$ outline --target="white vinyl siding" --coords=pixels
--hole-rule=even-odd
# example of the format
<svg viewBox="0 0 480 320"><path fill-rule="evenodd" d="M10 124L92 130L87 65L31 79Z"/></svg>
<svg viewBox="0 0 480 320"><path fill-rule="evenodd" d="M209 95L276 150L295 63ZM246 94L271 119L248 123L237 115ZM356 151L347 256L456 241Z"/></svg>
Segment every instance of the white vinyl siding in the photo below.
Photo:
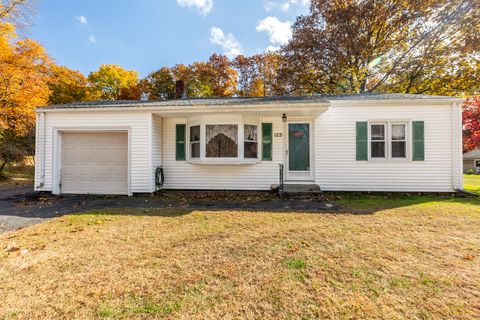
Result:
<svg viewBox="0 0 480 320"><path fill-rule="evenodd" d="M283 163L284 152L283 137L273 137L272 161L260 161L254 164L201 164L175 160L175 124L180 123L187 123L186 119L173 119L165 118L163 122L164 160L165 183L164 188L169 189L210 189L225 190L229 189L234 190L269 190L271 185L279 182L279 163ZM260 121L273 123L273 134L279 132L283 132L283 124L280 118L265 118Z"/></svg>
<svg viewBox="0 0 480 320"><path fill-rule="evenodd" d="M315 181L324 191L446 191L453 191L452 180L453 176L452 123L452 108L450 104L429 106L425 105L396 105L374 106L349 104L348 101L332 103L328 111L318 117L315 123ZM370 123L385 122L391 119L408 122L417 120L425 122L425 161L374 161L360 162L355 160L356 143L355 139L356 121L366 121ZM412 132L407 132L407 139ZM407 148L412 148L409 143Z"/></svg>
<svg viewBox="0 0 480 320"><path fill-rule="evenodd" d="M72 129L90 130L97 131L105 129L130 129L130 192L135 193L147 193L153 191L152 178L153 175L151 165L151 114L146 112L83 112L70 111L68 112L46 112L45 115L44 159L45 163L45 186L35 189L39 191L52 191L53 171L54 166L53 161L54 149L56 150L53 145L55 130Z"/></svg>

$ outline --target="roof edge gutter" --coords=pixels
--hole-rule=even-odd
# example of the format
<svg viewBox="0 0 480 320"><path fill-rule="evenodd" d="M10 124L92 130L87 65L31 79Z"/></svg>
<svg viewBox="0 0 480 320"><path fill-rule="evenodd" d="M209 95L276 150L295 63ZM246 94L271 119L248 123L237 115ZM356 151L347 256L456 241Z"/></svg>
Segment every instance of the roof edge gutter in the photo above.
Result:
<svg viewBox="0 0 480 320"><path fill-rule="evenodd" d="M306 103L283 104L279 103L275 104L258 104L214 105L189 105L181 106L177 105L169 106L153 105L149 106L139 105L125 105L107 106L97 105L83 106L79 105L75 106L58 108L52 107L38 107L35 111L36 113L49 112L69 112L73 111L86 112L111 111L162 111L166 112L193 111L203 111L208 110L209 112L216 111L229 111L233 110L237 111L247 111L251 110L260 111L266 111L274 109L278 110L282 110L287 108L293 106L305 109L316 109L320 107L327 109L331 105L330 102L324 101L326 102Z"/></svg>

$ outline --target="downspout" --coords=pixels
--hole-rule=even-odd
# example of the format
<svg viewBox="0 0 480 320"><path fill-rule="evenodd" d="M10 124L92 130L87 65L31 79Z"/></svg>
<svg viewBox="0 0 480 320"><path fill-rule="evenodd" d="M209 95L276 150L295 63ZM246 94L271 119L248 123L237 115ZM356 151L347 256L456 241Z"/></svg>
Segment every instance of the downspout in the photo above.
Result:
<svg viewBox="0 0 480 320"><path fill-rule="evenodd" d="M452 112L452 185L454 190L457 191L463 192L463 179L462 175L463 171L463 162L461 161L462 149L462 119L461 108L458 103L453 103L451 108Z"/></svg>
<svg viewBox="0 0 480 320"><path fill-rule="evenodd" d="M44 187L45 183L45 112L41 112L37 114L37 119L36 142L36 152L35 156L37 172L37 178L36 189L40 189Z"/></svg>

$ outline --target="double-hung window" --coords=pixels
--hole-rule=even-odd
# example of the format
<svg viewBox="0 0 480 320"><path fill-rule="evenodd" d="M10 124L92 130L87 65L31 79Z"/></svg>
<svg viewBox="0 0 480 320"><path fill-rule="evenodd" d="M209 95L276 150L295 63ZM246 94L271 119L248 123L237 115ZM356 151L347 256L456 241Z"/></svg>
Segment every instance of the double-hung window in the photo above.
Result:
<svg viewBox="0 0 480 320"><path fill-rule="evenodd" d="M370 142L371 158L379 158L383 159L386 158L386 123L381 123L379 124L375 123L370 125L370 134L371 140Z"/></svg>
<svg viewBox="0 0 480 320"><path fill-rule="evenodd" d="M392 123L391 126L391 157L395 159L403 159L407 157L407 144L406 123Z"/></svg>
<svg viewBox="0 0 480 320"><path fill-rule="evenodd" d="M257 158L258 156L258 141L257 126L255 125L246 125L248 124L244 125L244 158Z"/></svg>
<svg viewBox="0 0 480 320"><path fill-rule="evenodd" d="M191 158L200 158L200 125L190 126L190 154Z"/></svg>
<svg viewBox="0 0 480 320"><path fill-rule="evenodd" d="M397 122L377 122L373 123L370 123L370 159L407 159L408 142L407 135L408 137L407 123Z"/></svg>

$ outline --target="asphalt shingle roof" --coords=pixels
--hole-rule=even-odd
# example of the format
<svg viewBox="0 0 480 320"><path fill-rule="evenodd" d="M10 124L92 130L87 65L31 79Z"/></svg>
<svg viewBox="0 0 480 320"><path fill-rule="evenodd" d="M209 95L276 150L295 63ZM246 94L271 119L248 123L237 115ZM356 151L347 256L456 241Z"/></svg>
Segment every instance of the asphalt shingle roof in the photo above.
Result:
<svg viewBox="0 0 480 320"><path fill-rule="evenodd" d="M274 104L285 104L326 103L337 100L418 100L439 99L444 100L459 99L454 97L410 94L386 93L360 93L362 94L330 95L290 96L251 97L228 97L206 98L183 99L175 100L157 100L153 101L133 100L105 100L63 104L40 107L41 109L84 108L105 108L112 107L153 106L157 107L168 106L204 106L227 105L251 105Z"/></svg>

